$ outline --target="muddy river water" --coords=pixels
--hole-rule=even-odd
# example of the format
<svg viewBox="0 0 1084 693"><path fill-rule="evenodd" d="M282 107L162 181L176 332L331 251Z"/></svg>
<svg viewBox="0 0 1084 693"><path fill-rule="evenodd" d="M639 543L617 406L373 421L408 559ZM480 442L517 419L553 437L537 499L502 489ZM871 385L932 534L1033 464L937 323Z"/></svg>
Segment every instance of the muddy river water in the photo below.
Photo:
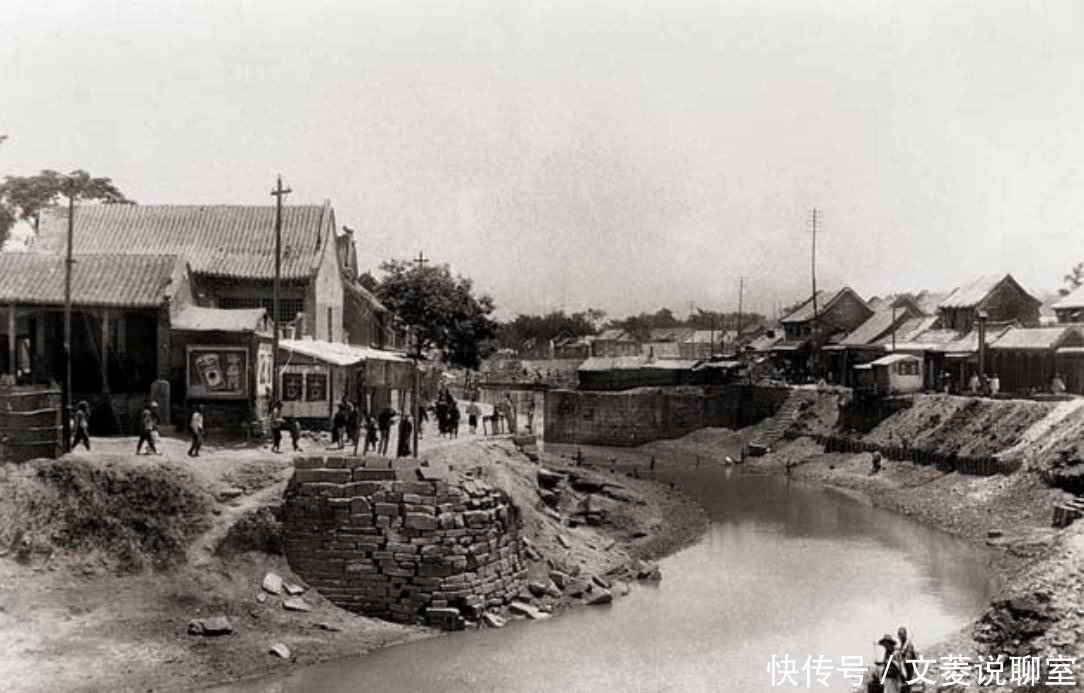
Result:
<svg viewBox="0 0 1084 693"><path fill-rule="evenodd" d="M299 669L285 676L219 688L220 693L336 691L401 691L413 693L506 692L693 692L795 690L772 687L768 669L772 655L788 655L801 666L808 656L824 655L836 667L844 656L861 656L867 664L874 658L877 638L904 623L912 632L919 649L947 636L975 617L998 586L978 548L903 517L865 506L838 493L763 476L707 467L688 471L679 482L710 511L711 524L701 542L662 561L664 579L656 585L635 584L632 593L611 606L576 609L543 622L516 622L503 629L454 634L387 649L365 657ZM828 689L813 683L816 690L844 690L850 686L839 671L831 673ZM798 671L799 689L805 689L804 674Z"/></svg>

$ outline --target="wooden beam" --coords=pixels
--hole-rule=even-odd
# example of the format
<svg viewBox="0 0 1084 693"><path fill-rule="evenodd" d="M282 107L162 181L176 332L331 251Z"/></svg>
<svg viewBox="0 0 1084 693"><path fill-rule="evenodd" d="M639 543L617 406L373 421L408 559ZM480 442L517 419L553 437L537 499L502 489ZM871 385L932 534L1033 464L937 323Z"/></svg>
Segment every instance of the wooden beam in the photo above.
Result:
<svg viewBox="0 0 1084 693"><path fill-rule="evenodd" d="M109 394L110 391L108 379L108 356L110 344L109 341L109 333L110 317L108 308L103 308L101 314L101 336L100 363L101 385L103 394Z"/></svg>

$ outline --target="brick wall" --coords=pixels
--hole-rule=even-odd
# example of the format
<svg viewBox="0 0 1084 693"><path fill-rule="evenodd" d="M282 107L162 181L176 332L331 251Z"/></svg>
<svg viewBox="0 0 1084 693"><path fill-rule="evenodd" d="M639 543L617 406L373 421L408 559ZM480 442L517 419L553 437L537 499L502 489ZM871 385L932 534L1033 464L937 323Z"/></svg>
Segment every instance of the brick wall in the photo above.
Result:
<svg viewBox="0 0 1084 693"><path fill-rule="evenodd" d="M332 602L346 609L400 622L422 622L428 609L458 608L463 614L476 619L482 610L506 605L526 585L526 569L521 554L518 512L505 493L480 481L421 465L415 460L400 459L314 456L295 459L295 472L286 491L284 529L286 554L292 569Z"/></svg>
<svg viewBox="0 0 1084 693"><path fill-rule="evenodd" d="M755 423L774 414L786 397L787 388L765 388L746 385L729 385L720 387L704 387L642 388L617 392L554 390L545 393L545 440L551 442L627 446L634 446L655 440L680 437L694 430L708 426L737 428Z"/></svg>

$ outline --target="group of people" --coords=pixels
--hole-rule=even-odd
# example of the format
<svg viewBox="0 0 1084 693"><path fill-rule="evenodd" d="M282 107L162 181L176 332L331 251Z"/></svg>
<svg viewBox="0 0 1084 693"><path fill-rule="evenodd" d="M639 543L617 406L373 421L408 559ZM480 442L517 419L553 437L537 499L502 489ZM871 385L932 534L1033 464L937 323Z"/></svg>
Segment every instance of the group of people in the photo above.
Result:
<svg viewBox="0 0 1084 693"><path fill-rule="evenodd" d="M460 425L461 415L457 402L448 389L442 389L433 406L434 414L437 421L439 437L457 438Z"/></svg>
<svg viewBox="0 0 1084 693"><path fill-rule="evenodd" d="M917 682L914 662L919 659L906 627L900 626L897 632L898 640L890 634L886 634L876 643L884 648L885 656L883 661L877 663L876 669L873 673L875 678L869 687L870 693L878 687L886 693L911 693L913 684Z"/></svg>
<svg viewBox="0 0 1084 693"><path fill-rule="evenodd" d="M976 395L997 396L1000 391L1000 379L996 374L982 375L974 372L969 379L968 388L970 393ZM948 386L946 385L946 392L948 392Z"/></svg>

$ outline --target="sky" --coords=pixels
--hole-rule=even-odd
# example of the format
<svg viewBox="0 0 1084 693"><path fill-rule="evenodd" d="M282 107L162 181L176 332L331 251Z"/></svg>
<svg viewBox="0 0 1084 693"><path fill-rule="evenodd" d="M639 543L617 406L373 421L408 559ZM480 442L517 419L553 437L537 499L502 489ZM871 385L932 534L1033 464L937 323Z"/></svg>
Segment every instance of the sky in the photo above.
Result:
<svg viewBox="0 0 1084 693"><path fill-rule="evenodd" d="M850 285L866 297L896 291L951 288L981 274L1010 272L1032 291L1052 291L1084 252L1084 8L1079 0L665 0L251 1L0 0L0 134L0 176L81 168L113 179L128 196L144 204L269 204L276 174L293 190L288 203L332 202L338 223L356 230L361 268L423 252L493 296L504 319L521 312L602 308L613 317L657 308L735 310L742 276L746 308L766 312L810 294L810 209L820 210L816 270L820 288Z"/></svg>

